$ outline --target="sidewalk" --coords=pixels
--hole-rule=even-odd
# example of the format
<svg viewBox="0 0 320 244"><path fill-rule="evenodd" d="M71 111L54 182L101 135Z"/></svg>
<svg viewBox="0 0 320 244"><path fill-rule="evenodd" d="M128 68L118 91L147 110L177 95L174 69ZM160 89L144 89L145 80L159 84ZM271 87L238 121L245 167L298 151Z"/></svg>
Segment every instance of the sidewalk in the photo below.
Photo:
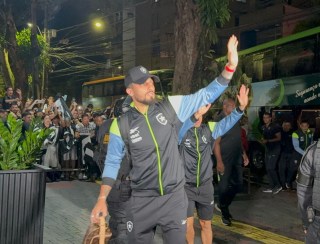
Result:
<svg viewBox="0 0 320 244"><path fill-rule="evenodd" d="M69 243L78 244L82 243L83 238L89 224L90 218L90 214L99 193L99 185L93 183L77 181L60 181L62 182L51 183L47 183L44 225L44 244L71 244Z"/></svg>

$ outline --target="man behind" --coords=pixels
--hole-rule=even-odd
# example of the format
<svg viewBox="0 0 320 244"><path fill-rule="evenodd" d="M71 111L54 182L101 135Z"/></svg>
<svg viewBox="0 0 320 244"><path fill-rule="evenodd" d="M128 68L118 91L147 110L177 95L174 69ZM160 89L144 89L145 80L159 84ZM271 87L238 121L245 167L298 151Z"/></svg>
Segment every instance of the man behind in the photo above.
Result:
<svg viewBox="0 0 320 244"><path fill-rule="evenodd" d="M243 176L242 163L243 161L245 166L248 165L249 161L245 151L242 146L241 133L241 129L240 122L238 122L224 135L216 139L214 150L214 154L216 158L217 162L217 172L219 175L218 192L219 190L217 209L221 211L222 216L221 219L223 224L228 226L231 225L231 221L232 217L229 211L229 207L233 200L236 194L241 190L243 182ZM228 115L232 112L236 105L234 99L230 98L226 98L223 103L223 110L221 114L217 120L220 120Z"/></svg>
<svg viewBox="0 0 320 244"><path fill-rule="evenodd" d="M214 144L214 140L228 131L241 117L248 102L248 95L249 89L242 85L238 97L240 105L238 109L234 109L232 116L234 118L228 123L223 123L226 119L214 124L212 127L202 123L203 116L197 112L194 117L197 120L192 128L189 129L183 137L179 147L180 152L185 165L185 171L186 183L185 188L188 198L187 225L187 243L190 244L194 243L195 232L194 231L194 209L196 208L201 228L201 239L203 244L212 243L213 234L212 231L211 222L213 215L214 202L213 175L212 149Z"/></svg>
<svg viewBox="0 0 320 244"><path fill-rule="evenodd" d="M156 102L154 81L159 81L158 77L151 75L142 65L131 69L125 79L126 91L133 101L132 106L120 119L127 118L129 129L124 139L119 128L118 120L113 121L110 131L110 138L103 176L103 181L96 205L92 211L91 222L98 222L98 217L102 211L103 217L107 215L106 199L116 178L122 159L125 153L125 143L132 162L132 168L130 174L132 193L126 215L129 243L151 243L153 238L156 226L161 226L165 243L185 243L187 208L188 202L184 188L184 172L183 163L180 157L178 147L178 127L202 106L213 102L226 88L238 63L237 47L238 43L236 36L231 36L228 42L228 63L223 73L206 87L194 94L186 96L173 96L162 102ZM171 121L165 116L164 109L175 114Z"/></svg>
<svg viewBox="0 0 320 244"><path fill-rule="evenodd" d="M269 193L278 194L282 189L279 179L277 171L277 165L281 149L281 143L280 145L281 137L281 127L277 124L271 122L272 118L270 113L266 112L263 115L263 120L264 124L262 128L263 139L261 141L262 144L265 144L266 148L265 155L265 165L267 173L269 180L269 188L262 192Z"/></svg>

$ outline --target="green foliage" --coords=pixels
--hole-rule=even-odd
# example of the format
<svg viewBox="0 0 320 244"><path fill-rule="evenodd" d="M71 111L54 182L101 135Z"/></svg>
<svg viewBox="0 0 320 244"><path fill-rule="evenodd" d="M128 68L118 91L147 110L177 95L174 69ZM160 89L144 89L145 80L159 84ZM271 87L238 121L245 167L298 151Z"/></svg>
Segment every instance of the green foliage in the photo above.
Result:
<svg viewBox="0 0 320 244"><path fill-rule="evenodd" d="M40 152L42 144L49 134L50 134L51 130L41 128L40 121L34 120L31 124L29 130L26 131L24 136L22 139L22 126L23 122L20 120L16 120L13 115L9 114L7 119L6 124L0 119L0 170L15 170L28 169L32 167L36 160Z"/></svg>
<svg viewBox="0 0 320 244"><path fill-rule="evenodd" d="M32 57L31 34L31 30L30 28L26 28L16 33L17 44L19 48L19 54L27 63ZM48 45L42 35L37 35L37 41L41 51L40 57L40 61L39 65L46 64L44 65L49 66L50 61L48 54Z"/></svg>
<svg viewBox="0 0 320 244"><path fill-rule="evenodd" d="M230 19L229 0L196 0L197 4L198 4L201 23L204 29L206 38L211 42L214 43L218 42L217 41L217 37L216 28L225 24Z"/></svg>

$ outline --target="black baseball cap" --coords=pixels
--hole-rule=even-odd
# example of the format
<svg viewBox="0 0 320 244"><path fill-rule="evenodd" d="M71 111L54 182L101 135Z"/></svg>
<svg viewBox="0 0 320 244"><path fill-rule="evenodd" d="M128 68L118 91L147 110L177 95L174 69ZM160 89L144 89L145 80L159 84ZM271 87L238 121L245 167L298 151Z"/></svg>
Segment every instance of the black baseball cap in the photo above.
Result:
<svg viewBox="0 0 320 244"><path fill-rule="evenodd" d="M125 86L128 87L131 83L142 84L149 78L151 78L155 81L153 82L160 82L160 81L159 77L151 74L149 72L145 67L141 66L138 66L131 68L125 78Z"/></svg>

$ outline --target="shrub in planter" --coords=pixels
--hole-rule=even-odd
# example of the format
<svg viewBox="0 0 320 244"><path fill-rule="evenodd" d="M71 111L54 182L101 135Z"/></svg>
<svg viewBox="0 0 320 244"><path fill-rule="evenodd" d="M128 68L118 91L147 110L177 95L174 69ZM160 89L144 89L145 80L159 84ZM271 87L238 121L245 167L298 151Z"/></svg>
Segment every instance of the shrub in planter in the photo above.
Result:
<svg viewBox="0 0 320 244"><path fill-rule="evenodd" d="M9 114L6 122L0 121L0 170L12 170L31 169L35 165L36 159L39 155L43 141L47 138L51 131L47 129L41 128L41 121L37 120L33 120L28 130L26 130L24 135L22 139L22 129L23 121L17 120L10 114Z"/></svg>
<svg viewBox="0 0 320 244"><path fill-rule="evenodd" d="M33 121L27 131L22 136L22 128L23 122L14 118L10 113L6 122L0 121L0 243L6 243L29 244L34 243L41 244L43 241L43 229L44 215L45 193L46 186L45 179L45 171L34 168L36 160L40 155L41 147L45 139L47 138L51 131L47 129L42 128L41 121Z"/></svg>

